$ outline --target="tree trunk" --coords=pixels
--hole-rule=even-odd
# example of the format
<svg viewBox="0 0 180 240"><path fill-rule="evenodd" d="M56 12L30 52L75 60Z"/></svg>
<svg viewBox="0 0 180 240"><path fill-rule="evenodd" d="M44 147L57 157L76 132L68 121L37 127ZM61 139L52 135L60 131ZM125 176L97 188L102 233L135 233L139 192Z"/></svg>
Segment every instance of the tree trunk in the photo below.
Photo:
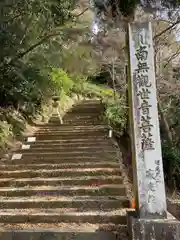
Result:
<svg viewBox="0 0 180 240"><path fill-rule="evenodd" d="M160 124L162 129L165 134L165 137L167 141L169 146L172 147L173 143L172 133L171 133L169 125L164 113L163 112L162 105L161 107L160 99L158 99L158 106L161 119Z"/></svg>

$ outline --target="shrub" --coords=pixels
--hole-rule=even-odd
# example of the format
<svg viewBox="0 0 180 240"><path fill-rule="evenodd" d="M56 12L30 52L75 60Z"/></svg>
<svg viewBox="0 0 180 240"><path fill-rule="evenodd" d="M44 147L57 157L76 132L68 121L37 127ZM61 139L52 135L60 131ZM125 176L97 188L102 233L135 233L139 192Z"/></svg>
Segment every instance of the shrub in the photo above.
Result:
<svg viewBox="0 0 180 240"><path fill-rule="evenodd" d="M97 85L89 82L85 82L83 86L83 91L85 96L92 97L97 97L102 99L103 100L110 98L113 96L113 92L112 89L108 88L103 85Z"/></svg>
<svg viewBox="0 0 180 240"><path fill-rule="evenodd" d="M12 126L5 121L0 121L0 149L3 149L6 145L7 141L10 136L12 136L11 127Z"/></svg>
<svg viewBox="0 0 180 240"><path fill-rule="evenodd" d="M74 83L72 79L68 76L66 72L60 68L53 68L51 74L51 78L52 82L51 83L51 88L53 92L54 90L54 94L59 95L63 95L63 94L67 95L70 94L70 93L73 88Z"/></svg>
<svg viewBox="0 0 180 240"><path fill-rule="evenodd" d="M165 181L170 184L178 187L179 189L180 181L180 151L179 147L177 143L174 143L173 146L170 147L165 140L162 143L162 147L163 163L164 169ZM171 180L171 183L169 183L169 180ZM168 175L171 174L171 176Z"/></svg>
<svg viewBox="0 0 180 240"><path fill-rule="evenodd" d="M108 120L109 124L115 131L121 135L123 132L126 126L127 120L127 108L125 103L125 99L123 98L119 98L121 99L116 100L112 98L105 102L105 116Z"/></svg>

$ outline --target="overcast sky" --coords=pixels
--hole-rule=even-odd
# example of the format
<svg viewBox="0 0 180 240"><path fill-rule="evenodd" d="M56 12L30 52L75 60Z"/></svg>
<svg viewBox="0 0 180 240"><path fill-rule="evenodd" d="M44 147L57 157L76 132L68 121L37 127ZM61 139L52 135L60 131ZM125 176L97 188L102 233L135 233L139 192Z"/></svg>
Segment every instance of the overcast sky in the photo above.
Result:
<svg viewBox="0 0 180 240"><path fill-rule="evenodd" d="M168 12L165 10L161 12L161 13L162 14L158 13L159 14L159 18L163 20L164 18L164 20L168 20L169 19L168 16ZM174 32L174 34L176 35L176 39L179 43L180 39L180 24L178 24ZM176 10L173 12L176 13L180 16L180 11Z"/></svg>
<svg viewBox="0 0 180 240"><path fill-rule="evenodd" d="M94 13L94 18L92 24L92 31L95 35L97 34L99 30L98 27L98 22L97 24L98 18L97 20L95 15ZM168 20L169 19L168 14L169 13L165 10L163 11L160 12L162 13L158 12L157 13L157 18L164 20ZM180 41L180 24L178 24L174 32L176 36L176 39L179 43ZM173 11L176 13L178 13L179 12L179 16L180 15L180 11L175 10L177 11Z"/></svg>

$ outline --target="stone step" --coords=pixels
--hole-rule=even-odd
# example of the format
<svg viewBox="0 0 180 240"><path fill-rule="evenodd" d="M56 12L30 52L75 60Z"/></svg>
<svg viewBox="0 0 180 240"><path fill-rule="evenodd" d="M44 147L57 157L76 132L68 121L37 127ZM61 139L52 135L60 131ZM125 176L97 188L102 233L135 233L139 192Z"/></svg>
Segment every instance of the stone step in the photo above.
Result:
<svg viewBox="0 0 180 240"><path fill-rule="evenodd" d="M45 157L50 156L54 157L58 155L60 157L66 157L73 156L71 157L86 156L112 156L112 157L116 156L117 152L116 150L111 147L112 148L106 149L93 149L93 148L86 150L88 149L79 149L75 148L73 151L73 148L66 149L62 150L60 146L59 149L55 149L50 151L41 151L37 153L36 149L34 149L30 148L28 151L24 151L23 154L24 157L29 157L27 156L35 157L33 156L41 157L41 156ZM21 154L22 152L22 150L20 150L14 153L15 154Z"/></svg>
<svg viewBox="0 0 180 240"><path fill-rule="evenodd" d="M82 105L80 104L73 106L74 107L70 109L67 114L74 113L77 115L78 114L86 113L86 112L90 114L95 112L99 113L101 111L102 107L102 105L98 104L96 104L92 103L94 104L84 103Z"/></svg>
<svg viewBox="0 0 180 240"><path fill-rule="evenodd" d="M67 125L63 124L58 126L54 126L52 125L48 126L48 124L43 123L41 124L36 124L37 129L40 130L45 131L50 130L54 131L59 130L59 131L63 130L62 131L81 130L96 130L107 129L107 125L103 124L95 125L84 125L80 126L82 125L77 126L77 125L74 126L73 124L69 125Z"/></svg>
<svg viewBox="0 0 180 240"><path fill-rule="evenodd" d="M49 145L47 146L56 144L63 145L61 144L69 145L73 144L74 145L81 145L79 146L87 145L85 146L92 145L96 145L94 144L103 145L112 145L111 141L108 140L110 139L104 138L105 139L99 138L97 137L96 139L92 138L87 138L81 139L75 138L77 139L53 139L51 140L47 139L41 140L35 139L35 142L30 142L32 143L27 142L28 140L28 138L27 137L25 143L27 143L33 145L37 145L37 146L41 144L42 145L48 144Z"/></svg>
<svg viewBox="0 0 180 240"><path fill-rule="evenodd" d="M81 111L78 109L75 110L75 108L73 111L69 111L65 116L66 117L74 117L72 116L79 117L86 116L88 117L99 116L99 115L101 111L100 109L91 108L89 109L83 109L83 111ZM56 114L55 112L54 116Z"/></svg>
<svg viewBox="0 0 180 240"><path fill-rule="evenodd" d="M34 231L35 228L37 228L37 233L42 231L46 232L48 229L54 232L58 231L59 232L67 232L71 233L72 232L76 233L80 232L84 233L87 232L103 231L103 230L107 232L112 231L118 231L127 230L127 226L126 225L118 224L114 224L110 223L106 224L91 224L87 222L85 223L70 223L72 224L66 223L52 223L54 224L48 223L39 223L33 224L26 222L22 224L12 224L14 225L8 224L0 224L0 229L3 230L21 230L26 231L26 230L30 231ZM86 240L86 237L85 239L82 240ZM46 239L49 240L51 239Z"/></svg>
<svg viewBox="0 0 180 240"><path fill-rule="evenodd" d="M84 177L61 177L45 178L41 177L31 178L20 178L16 179L12 178L2 178L0 182L0 187L16 187L35 186L71 186L78 186L76 185L83 186L98 186L114 184L123 184L123 180L122 177L118 176L97 176L99 177L91 176L92 177L86 176L87 177L82 176Z"/></svg>
<svg viewBox="0 0 180 240"><path fill-rule="evenodd" d="M20 188L0 188L0 196L13 197L17 197L24 196L22 197L29 196L33 196L37 197L44 196L81 196L85 195L94 196L126 196L126 189L124 185L123 185L117 184L119 185L103 185L102 187L96 186L86 187L88 186L60 186L56 187L48 186L40 186L32 187L28 186Z"/></svg>
<svg viewBox="0 0 180 240"><path fill-rule="evenodd" d="M76 131L70 130L72 131L56 131L42 132L42 133L38 131L37 133L36 131L36 136L64 136L62 137L66 136L70 136L74 137L74 136L78 137L85 136L91 137L89 136L99 136L101 137L105 135L106 132L107 134L107 130L100 130L94 131L96 130L90 131Z"/></svg>
<svg viewBox="0 0 180 240"><path fill-rule="evenodd" d="M55 157L47 157L49 158L42 157L44 158L36 157L29 157L18 159L13 160L1 159L1 164L11 165L14 164L41 164L43 160L44 165L45 164L54 164L69 163L74 162L72 163L87 162L91 161L93 165L95 162L99 162L100 160L101 159L108 162L112 162L112 158L113 160L116 158L112 157L114 158L107 156L103 157L97 156L73 156L61 158L57 156Z"/></svg>
<svg viewBox="0 0 180 240"><path fill-rule="evenodd" d="M108 130L103 128L104 129L75 129L77 130L73 129L61 129L63 130L59 129L41 129L43 130L39 129L36 133L36 135L40 134L38 135L51 134L49 135L56 134L58 135L79 134L81 135L86 134L88 135L95 134L98 136L100 134L108 133L107 132Z"/></svg>
<svg viewBox="0 0 180 240"><path fill-rule="evenodd" d="M85 119L89 120L93 120L96 119L94 120L98 119L99 115L99 114L98 112L94 113L91 113L91 116L90 113L86 112L87 113L76 114L78 113L69 113L63 117L65 118L63 119L70 120L87 120ZM54 118L58 117L59 116L54 116Z"/></svg>
<svg viewBox="0 0 180 240"><path fill-rule="evenodd" d="M74 108L67 112L66 116L71 115L83 115L83 114L85 115L86 114L90 116L91 116L92 113L92 116L96 114L97 115L101 114L103 109L102 106L97 106L93 105L95 106L91 105L91 106L85 104L84 106L75 106ZM54 114L56 114L55 112Z"/></svg>
<svg viewBox="0 0 180 240"><path fill-rule="evenodd" d="M30 240L115 240L120 239L127 240L128 238L127 234L127 230L123 230L123 232L109 231L101 230L101 229L94 232L92 228L92 232L84 231L79 232L73 231L75 232L70 232L65 229L63 233L58 227L55 231L55 229L48 229L50 228L44 229L42 228L38 229L37 227L30 229L31 230L25 228L24 230L12 230L13 228L9 227L12 229L5 231L3 229L1 233L0 231L0 235L1 239L6 240L21 240L19 239L25 240L23 239ZM66 228L69 229L69 227ZM126 229L126 227L123 228ZM36 225L38 224L33 224ZM60 226L62 225L61 223Z"/></svg>
<svg viewBox="0 0 180 240"><path fill-rule="evenodd" d="M68 113L67 115L63 116L63 119L66 121L70 121L68 120L75 122L82 122L80 121L84 122L82 121L92 122L90 123L97 122L95 123L99 124L103 123L103 120L99 117L101 116L100 113L96 113L91 116L90 113L82 113L77 115L76 113ZM58 116L54 117L53 117L50 119L57 118L58 118Z"/></svg>
<svg viewBox="0 0 180 240"><path fill-rule="evenodd" d="M102 123L102 121L96 117L97 118L90 118L92 119L88 118L76 119L74 117L74 119L71 117L67 118L69 117L63 117L63 124L69 124L71 123L80 125L87 124L92 124L97 125L98 123L98 125ZM60 121L58 117L53 117L55 118L51 118L48 122L49 123L59 122L60 124Z"/></svg>
<svg viewBox="0 0 180 240"><path fill-rule="evenodd" d="M1 164L0 167L0 171L4 171L4 170L8 171L27 170L38 170L42 169L46 170L46 169L50 170L55 169L65 169L69 168L74 169L79 168L77 169L84 168L119 168L119 163L116 161L110 161L112 162L106 161L98 161L93 163L93 165L91 161L87 162L73 162L57 164L43 164L45 163L37 164L14 164L10 165L6 164Z"/></svg>
<svg viewBox="0 0 180 240"><path fill-rule="evenodd" d="M105 133L98 133L100 134L93 132L88 134L87 132L77 133L73 133L73 132L66 134L67 133L62 134L59 132L57 132L52 133L46 133L40 134L36 133L36 135L30 135L27 137L36 137L37 139L39 138L46 137L48 140L48 136L51 140L52 137L55 137L56 140L58 136L60 139L61 137L65 139L67 138L70 139L68 138L76 139L74 138L83 139L95 139L97 137L99 139L107 139L108 131L105 135Z"/></svg>
<svg viewBox="0 0 180 240"><path fill-rule="evenodd" d="M96 134L101 133L107 133L107 130L109 130L104 128L100 129L73 129L74 128L70 129L49 129L51 128L46 129L42 128L44 129L38 129L37 134L53 134L55 133L62 134L66 135L65 134L77 133L76 134L88 133L92 133Z"/></svg>
<svg viewBox="0 0 180 240"><path fill-rule="evenodd" d="M88 157L97 156L101 157L108 156L112 156L113 159L113 156L116 156L116 150L112 149L108 150L104 149L105 150L87 151L86 149L84 150L77 150L76 148L74 152L71 148L69 151L62 151L61 149L52 151L41 151L37 153L38 152L32 149L27 150L29 151L24 151L23 154L23 158L31 158L35 157L44 158L49 158L58 156L60 158L65 158L70 156L72 157L90 156ZM16 154L20 154L23 152L20 150L15 153Z"/></svg>
<svg viewBox="0 0 180 240"><path fill-rule="evenodd" d="M81 117L86 116L91 118L92 117L96 117L100 115L101 114L101 110L100 108L98 109L93 108L87 109L82 109L82 110L77 108L77 109L72 110L74 111L70 111L63 117ZM54 115L51 116L53 116L57 115L55 112Z"/></svg>
<svg viewBox="0 0 180 240"><path fill-rule="evenodd" d="M45 134L47 135L43 135L29 136L30 137L36 137L36 141L40 140L42 141L47 140L51 141L49 140L60 140L58 141L63 140L76 141L76 139L79 139L79 141L96 141L97 138L97 141L104 141L108 139L108 133L106 137L103 133L102 136L96 136L95 134L91 136L89 135L83 135L79 136L78 134L71 135L73 134L67 135L54 135L56 134L51 135Z"/></svg>
<svg viewBox="0 0 180 240"><path fill-rule="evenodd" d="M55 119L57 120L55 122L51 122L45 123L46 127L55 127L59 128L57 127L72 126L76 127L81 126L93 126L100 125L103 123L100 121L88 121L88 122L83 121L79 122L81 121L77 122L68 120L70 121L65 121L67 120L63 119L63 124L60 123L59 119ZM40 125L42 126L41 123ZM38 124L37 126L39 126Z"/></svg>
<svg viewBox="0 0 180 240"><path fill-rule="evenodd" d="M94 105L95 106L99 106L103 104L101 103L100 99L84 99L82 100L73 106L75 109L77 105L78 108L78 106L82 106L83 107L87 104L89 106Z"/></svg>
<svg viewBox="0 0 180 240"><path fill-rule="evenodd" d="M66 116L73 115L73 114L77 116L80 115L85 115L85 114L90 116L97 115L101 113L102 107L89 106L91 107L89 108L76 107L67 112ZM54 115L56 114L55 112Z"/></svg>
<svg viewBox="0 0 180 240"><path fill-rule="evenodd" d="M80 108L87 109L87 106L85 105L88 105L88 107L92 107L93 106L97 108L98 107L102 106L102 104L100 100L101 99L84 99L79 102L73 105L73 109Z"/></svg>
<svg viewBox="0 0 180 240"><path fill-rule="evenodd" d="M93 112L69 112L63 116L63 119L66 120L71 120L75 121L82 120L89 120L87 121L93 120L97 121L99 124L104 123L102 117L101 118L102 114L101 115L102 111L98 112L99 111L95 111L94 114L92 109L89 110ZM50 118L51 119L55 117L58 117L58 115L55 116L55 115Z"/></svg>
<svg viewBox="0 0 180 240"><path fill-rule="evenodd" d="M99 143L93 142L89 143L84 141L84 142L64 142L63 141L58 143L59 142L50 142L44 141L46 142L41 142L29 143L27 142L22 145L29 145L29 148L32 149L37 149L37 150L41 148L46 149L66 149L103 149L115 149L115 148L113 144L109 142L103 143ZM25 149L23 150L27 150L29 149ZM22 146L21 149L22 151Z"/></svg>
<svg viewBox="0 0 180 240"><path fill-rule="evenodd" d="M67 113L66 115L75 114L76 116L79 115L87 114L91 116L92 114L92 116L96 114L100 114L99 113L101 109L101 106L90 106L88 109L87 106L83 105L85 106L74 106L72 110L71 108ZM54 114L56 114L55 112Z"/></svg>
<svg viewBox="0 0 180 240"><path fill-rule="evenodd" d="M90 146L80 146L82 145L76 146L67 145L59 146L58 144L56 145L49 146L43 145L42 146L32 145L32 146L30 145L29 149L24 149L18 150L22 153L28 153L29 151L34 152L36 152L38 154L43 152L44 153L48 152L46 153L52 152L52 151L60 154L62 152L69 152L69 151L73 153L77 151L78 152L83 152L87 151L92 152L101 151L102 153L104 149L105 150L108 152L113 151L115 152L115 149L113 149L113 146L109 146L107 145L106 147L102 146L96 146L98 145ZM23 148L25 147L24 145ZM26 145L28 145L27 143Z"/></svg>
<svg viewBox="0 0 180 240"><path fill-rule="evenodd" d="M102 108L102 106L98 105L84 104L83 105L79 106L81 105L72 106L74 107L68 111L67 114L67 115L71 113L71 114L73 113L77 115L78 114L89 113L87 114L97 113L97 114L101 112Z"/></svg>
<svg viewBox="0 0 180 240"><path fill-rule="evenodd" d="M86 113L93 114L97 112L98 114L101 111L102 107L102 105L92 104L84 104L84 103L81 105L72 106L74 107L68 111L67 115L70 114L75 113L76 115Z"/></svg>
<svg viewBox="0 0 180 240"><path fill-rule="evenodd" d="M77 107L76 107L67 112L68 113L64 116L74 115L76 116L83 115L87 115L91 116L98 115L102 112L102 107L99 107L91 106L87 108ZM56 114L55 112L54 115Z"/></svg>
<svg viewBox="0 0 180 240"><path fill-rule="evenodd" d="M18 159L8 160L9 164L10 162L13 163L18 164L23 163L21 164L30 163L36 163L38 164L42 162L42 161L45 163L56 163L56 164L68 161L74 162L78 162L78 161L82 162L87 160L98 161L101 159L105 159L111 161L115 158L115 154L113 153L95 153L91 154L89 153L73 154L61 154L55 153L53 154L45 154L41 155L39 154L35 155L31 154L34 156L28 155L22 154L22 155L21 159ZM5 160L4 160L5 163L7 161ZM3 160L1 161L3 164ZM15 155L16 157L18 156L16 155ZM14 156L13 158L15 158ZM20 160L22 161L19 161Z"/></svg>
<svg viewBox="0 0 180 240"><path fill-rule="evenodd" d="M102 106L92 105L88 105L87 107L86 103L84 106L75 106L66 113L66 115L74 114L77 115L81 115L86 114L91 115L92 113L92 115L101 113L102 109ZM53 112L51 116L53 115L53 116L57 114L58 113Z"/></svg>
<svg viewBox="0 0 180 240"><path fill-rule="evenodd" d="M126 198L128 197L121 197L117 196L111 199L111 198L105 196L101 197L91 197L87 196L72 197L71 196L67 197L55 197L51 196L53 197L40 197L42 198L35 197L37 198L31 197L26 197L16 198L18 197L10 198L1 197L0 205L0 209L15 209L38 208L42 208L46 209L50 208L71 208L78 209L78 211L98 210L102 209L106 211L122 208L126 208L130 207L130 201Z"/></svg>
<svg viewBox="0 0 180 240"><path fill-rule="evenodd" d="M45 169L37 170L25 170L9 171L5 171L5 170L0 172L0 178L19 178L17 177L26 178L32 178L41 177L45 178L50 177L66 177L71 176L69 177L80 176L100 176L98 175L110 176L115 175L120 176L121 174L120 169L118 168L83 168L75 169L69 168L70 169L65 168L67 169L57 169L43 170Z"/></svg>
<svg viewBox="0 0 180 240"><path fill-rule="evenodd" d="M0 210L0 223L26 223L24 222L33 223L41 223L39 222L48 223L55 223L59 222L70 223L87 223L85 222L92 223L102 223L126 224L126 209L122 209L109 211L105 212L106 211L85 211L83 212L75 211L75 209L69 209L65 208L65 209L60 208L44 209L40 209L34 208L36 209L10 209Z"/></svg>
<svg viewBox="0 0 180 240"><path fill-rule="evenodd" d="M68 123L72 122L70 123L81 124L93 124L95 125L99 124L97 125L101 124L101 119L100 121L99 117L95 116L97 117L88 118L90 117L84 117L80 118L74 117L63 117L63 122L64 124ZM55 119L53 120L48 121L51 122L55 120L55 121L57 120L58 122L59 118L55 118L57 119L53 118Z"/></svg>
<svg viewBox="0 0 180 240"><path fill-rule="evenodd" d="M74 148L88 148L97 148L99 147L103 149L108 147L111 148L113 147L114 149L114 145L110 142L109 141L103 142L99 142L91 141L93 142L81 141L65 141L61 140L63 141L51 141L53 142L47 141L38 141L34 143L30 143L26 142L22 145L30 145L30 148L37 149L41 147L46 148L67 148L65 147Z"/></svg>
<svg viewBox="0 0 180 240"><path fill-rule="evenodd" d="M38 140L35 135L34 136L30 136L30 138L35 137L36 139L36 143L37 141L40 142L53 142L51 143L57 142L61 143L62 142L78 142L82 143L84 141L88 143L91 142L89 143L94 143L96 139L96 143L104 143L111 142L108 140L110 139L106 137L108 136L89 136L91 137L86 136L83 138L81 137L80 139L77 135L76 138L68 139L67 139L63 137L63 139L52 139L48 140L50 139L45 139L42 141L43 140ZM28 140L28 136L24 139Z"/></svg>
<svg viewBox="0 0 180 240"><path fill-rule="evenodd" d="M63 117L64 121L80 122L89 122L93 123L95 122L100 124L101 123L100 119L99 114L96 113L95 115L91 116L87 113L85 114L83 114L78 116L74 114L69 114Z"/></svg>
<svg viewBox="0 0 180 240"><path fill-rule="evenodd" d="M96 125L101 123L101 121L99 120L72 120L68 119L70 120L63 119L63 123L65 124L69 124L84 125L89 125L93 124Z"/></svg>
<svg viewBox="0 0 180 240"><path fill-rule="evenodd" d="M130 207L130 203L127 197L126 187L123 183L123 178L121 174L120 166L116 158L116 149L111 141L108 137L108 129L99 117L103 108L99 101L82 101L82 104L78 104L72 108L72 111L66 114L63 119L65 123L61 125L56 114L52 116L48 124L42 124L36 125L37 131L28 137L35 137L35 142L28 142L26 136L24 145L30 145L13 153L13 160L1 158L0 173L0 224L1 228L0 235L0 239L9 240L8 236L13 240L18 240L22 239L31 240L93 240L110 240L127 239L126 216L126 210ZM1 235L4 234L13 234L11 235Z"/></svg>
<svg viewBox="0 0 180 240"><path fill-rule="evenodd" d="M88 124L92 124L97 125L98 123L98 125L102 123L103 122L99 119L97 118L99 117L94 118L96 117L90 119L90 118L75 119L74 117L74 119L71 117L67 118L67 117L65 118L64 116L63 121L64 119L63 123L66 124L67 124L71 123L80 125L83 124L81 125L85 124L83 125ZM60 118L56 118L55 121L58 121L59 119ZM53 122L53 120L52 120L48 122Z"/></svg>
<svg viewBox="0 0 180 240"><path fill-rule="evenodd" d="M99 115L102 111L101 112L102 108L101 107L97 108L93 107L91 107L87 109L85 108L75 108L70 111L68 111L66 115L65 114L65 118L67 116L74 116L72 115L79 116L87 115L90 116L99 116ZM56 115L56 113L53 114Z"/></svg>
<svg viewBox="0 0 180 240"><path fill-rule="evenodd" d="M6 240L120 240L120 239L124 240L128 240L128 233L126 225L116 224L108 223L110 224L101 224L79 223L41 223L31 224L27 222L20 224L0 224L1 229L0 234L1 239Z"/></svg>
<svg viewBox="0 0 180 240"><path fill-rule="evenodd" d="M91 117L85 116L79 117L73 116L75 117L71 116L66 116L62 118L63 120L63 121L62 125L66 125L70 123L72 123L72 125L87 125L85 126L92 125L99 125L104 124L104 123L100 117L98 116ZM50 119L49 119L48 123L57 122L59 121L59 117L54 117Z"/></svg>
<svg viewBox="0 0 180 240"><path fill-rule="evenodd" d="M62 130L82 129L86 130L84 129L102 129L107 128L107 125L103 124L99 124L95 125L94 124L86 125L82 124L84 125L76 125L78 124L73 125L73 123L68 125L69 124L64 124L54 125L46 123L39 123L34 125L36 126L36 127L41 130L52 130L50 129L55 130L59 130L63 129Z"/></svg>

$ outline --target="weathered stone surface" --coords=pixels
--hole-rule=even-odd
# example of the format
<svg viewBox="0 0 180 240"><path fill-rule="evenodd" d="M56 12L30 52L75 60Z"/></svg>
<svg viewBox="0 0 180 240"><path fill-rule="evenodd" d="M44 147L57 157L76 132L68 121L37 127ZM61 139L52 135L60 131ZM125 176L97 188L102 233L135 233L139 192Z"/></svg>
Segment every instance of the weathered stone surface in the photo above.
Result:
<svg viewBox="0 0 180 240"><path fill-rule="evenodd" d="M178 200L177 202L175 199L175 201L168 199L167 201L168 211L172 214L179 220L180 220L180 201Z"/></svg>
<svg viewBox="0 0 180 240"><path fill-rule="evenodd" d="M0 239L7 240L63 240L67 240L65 239L72 240L70 239L77 240L105 240L128 240L127 227L123 225L105 224L91 224L87 223L83 224L77 224L73 223L69 224L62 223L54 224L47 224L39 223L37 224L0 224Z"/></svg>
<svg viewBox="0 0 180 240"><path fill-rule="evenodd" d="M110 233L104 232L84 233L79 233L65 232L41 231L28 231L30 232L22 231L11 231L13 232L1 233L1 235L3 240L117 240L116 234L114 233L108 232Z"/></svg>
<svg viewBox="0 0 180 240"><path fill-rule="evenodd" d="M179 240L180 238L180 222L173 218L163 219L141 219L136 217L135 214L129 213L128 216L128 221L129 239L136 240Z"/></svg>
<svg viewBox="0 0 180 240"><path fill-rule="evenodd" d="M131 112L130 116L131 128L131 136L133 157L134 181L136 201L136 208L141 218L151 219L154 218L166 218L166 212L167 212L163 170L162 159L159 125L157 103L156 85L154 63L154 57L151 22L146 22L144 23L133 23L128 25L129 45L129 64L130 68L129 75L129 101Z"/></svg>
<svg viewBox="0 0 180 240"><path fill-rule="evenodd" d="M1 198L0 211L0 240L102 240L127 240L126 211L130 204L129 203L121 167L119 164L119 156L115 147L108 137L108 132L104 122L100 118L102 105L98 102L94 103L87 101L78 104L71 109L63 118L65 124L60 124L59 119L55 119L50 123L37 126L37 132L27 136L20 149L15 151L16 157L12 158L1 159L0 172L0 194ZM22 156L17 158L17 153Z"/></svg>

